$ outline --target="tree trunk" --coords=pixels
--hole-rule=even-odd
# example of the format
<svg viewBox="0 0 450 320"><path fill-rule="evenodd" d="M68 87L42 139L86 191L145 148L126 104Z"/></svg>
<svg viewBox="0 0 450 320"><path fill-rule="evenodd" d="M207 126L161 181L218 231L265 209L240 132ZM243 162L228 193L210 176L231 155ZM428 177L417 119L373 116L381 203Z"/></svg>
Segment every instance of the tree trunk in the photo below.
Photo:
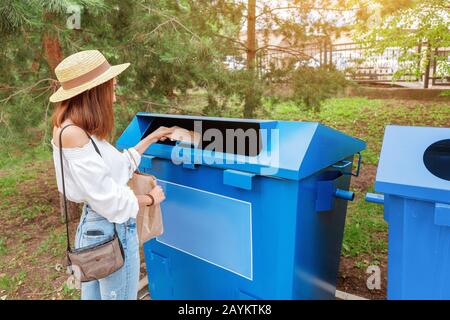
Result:
<svg viewBox="0 0 450 320"><path fill-rule="evenodd" d="M256 0L248 0L248 10L247 33L247 66L248 70L254 70L255 65L256 53Z"/></svg>
<svg viewBox="0 0 450 320"><path fill-rule="evenodd" d="M329 46L329 50L330 48L329 54L330 52L329 57L329 65L332 66L333 64L333 44L331 40L330 39Z"/></svg>
<svg viewBox="0 0 450 320"><path fill-rule="evenodd" d="M429 89L430 71L431 61L431 57L432 49L429 44L427 45L426 62L424 78L423 88L427 89L428 87Z"/></svg>
<svg viewBox="0 0 450 320"><path fill-rule="evenodd" d="M251 75L252 78L255 77L255 71L256 49L256 0L248 0L248 6L247 29L247 69ZM252 118L254 115L254 111L256 107L257 102L255 90L254 85L254 81L250 81L248 85L248 89L245 96L244 113L244 118Z"/></svg>
<svg viewBox="0 0 450 320"><path fill-rule="evenodd" d="M45 33L43 37L43 43L45 54L45 58L52 72L53 72L56 67L62 60L62 51L59 40L58 38L47 33Z"/></svg>
<svg viewBox="0 0 450 320"><path fill-rule="evenodd" d="M54 33L51 30L47 29L44 34L42 40L43 47L46 61L52 73L58 64L62 61L63 57L62 49L60 43L58 36ZM50 22L54 16L50 13L44 13L44 21Z"/></svg>
<svg viewBox="0 0 450 320"><path fill-rule="evenodd" d="M419 42L417 50L418 56L417 69L418 67L419 72L419 76L418 80L419 82L422 81L421 67L421 54L422 46L422 42Z"/></svg>
<svg viewBox="0 0 450 320"><path fill-rule="evenodd" d="M437 67L438 58L437 60L438 52L438 48L435 48L433 58L433 64L432 81L432 85L434 85L436 84L436 80L437 76L436 77Z"/></svg>
<svg viewBox="0 0 450 320"><path fill-rule="evenodd" d="M319 42L320 53L319 56L319 66L322 66L323 64L323 46L321 42Z"/></svg>
<svg viewBox="0 0 450 320"><path fill-rule="evenodd" d="M70 222L74 221L78 221L81 215L81 211L80 204L67 200L67 204L68 220ZM63 195L59 192L60 198L60 205L61 218L65 223L64 204L64 199Z"/></svg>

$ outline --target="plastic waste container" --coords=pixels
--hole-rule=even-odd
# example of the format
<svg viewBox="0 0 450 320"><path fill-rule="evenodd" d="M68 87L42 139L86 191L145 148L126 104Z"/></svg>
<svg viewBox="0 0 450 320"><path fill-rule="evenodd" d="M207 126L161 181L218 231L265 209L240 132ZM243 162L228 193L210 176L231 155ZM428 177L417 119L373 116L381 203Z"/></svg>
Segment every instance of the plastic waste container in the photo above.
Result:
<svg viewBox="0 0 450 320"><path fill-rule="evenodd" d="M155 175L165 191L166 199L162 204L164 227L163 235L144 244L144 251L149 280L150 295L154 299L334 299L348 199L352 200L354 195L349 190L354 155L359 154L358 166L355 170L359 173L360 151L366 147L364 142L318 123L218 118L138 113L117 141L117 148L123 149L134 145L159 126L176 126L201 133L201 143L197 147L168 140L155 143L144 152L140 166L141 171Z"/></svg>
<svg viewBox="0 0 450 320"><path fill-rule="evenodd" d="M386 128L376 176L375 191L383 194L367 193L366 201L384 204L384 216L388 224L388 280L387 299L450 299L450 133L450 128L388 126Z"/></svg>

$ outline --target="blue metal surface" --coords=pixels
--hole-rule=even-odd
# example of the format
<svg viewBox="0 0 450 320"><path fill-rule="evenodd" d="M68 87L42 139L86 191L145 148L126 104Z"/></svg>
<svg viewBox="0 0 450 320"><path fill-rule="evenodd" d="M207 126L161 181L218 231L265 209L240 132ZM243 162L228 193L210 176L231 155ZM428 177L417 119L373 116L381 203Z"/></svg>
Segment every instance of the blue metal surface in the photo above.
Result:
<svg viewBox="0 0 450 320"><path fill-rule="evenodd" d="M180 158L186 156L192 160L191 162L207 163L211 166L224 169L236 169L241 171L270 176L295 180L300 180L361 151L365 148L365 142L318 123L244 119L235 119L171 115L163 115L147 113L138 113L115 144L120 149L134 145L139 142L146 129L150 126L152 120L157 117L170 118L183 118L206 121L211 120L226 122L237 122L258 123L262 129L274 131L263 143L262 151L258 156L253 157L203 150L186 148ZM172 159L173 147L162 144L155 143L144 153L161 158ZM277 151L280 157L272 157ZM239 163L238 169L234 163Z"/></svg>
<svg viewBox="0 0 450 320"><path fill-rule="evenodd" d="M253 189L252 188L252 181L255 174L248 173L235 170L228 169L223 171L223 183L227 185L233 186L244 189L249 190Z"/></svg>
<svg viewBox="0 0 450 320"><path fill-rule="evenodd" d="M252 208L251 203L198 189L158 179L158 184L162 186L166 196L171 201L165 201L160 205L164 214L164 232L156 241L197 258L246 278L252 279L252 239L251 234Z"/></svg>
<svg viewBox="0 0 450 320"><path fill-rule="evenodd" d="M336 197L336 190L349 190L351 165L341 168L332 168L338 161L353 161L353 155L365 148L363 142L316 123L287 122L212 118L216 121L251 122L279 130L280 141L263 144L261 154L254 158L200 150L191 157L238 158L242 163L228 164L198 164L190 168L172 162L170 156L174 147L155 143L144 154L153 157L149 168L144 161L140 165L140 170L155 175L166 190L166 199L163 203L164 235L143 244L148 272L150 293L153 299L334 299L335 289L346 213L347 201ZM170 115L138 114L116 143L119 148L127 148L138 142L154 117L174 117ZM269 155L278 146L280 151L279 163L271 165ZM272 174L266 174L260 170L275 165L279 171ZM180 158L193 151L187 148L180 151ZM185 117L195 120L199 119L207 121L211 118ZM322 194L322 188L329 189ZM316 208L318 202L321 210Z"/></svg>
<svg viewBox="0 0 450 320"><path fill-rule="evenodd" d="M381 195L367 193L366 201L384 204L384 216L389 225L388 240L388 284L387 293L388 299L450 299L450 237L450 182L440 178L430 173L424 164L424 152L431 144L450 137L450 128L409 127L387 126L385 134L375 184L376 191L385 193Z"/></svg>
<svg viewBox="0 0 450 320"><path fill-rule="evenodd" d="M315 209L317 212L328 211L333 209L335 204L335 198L346 200L353 201L354 197L354 193L350 191L339 189L338 186L339 178L343 175L351 172L351 166L346 165L346 166L338 167L344 171L337 170L333 170L327 171L322 174L318 176L318 180L316 183L316 198L315 202L316 206ZM334 165L332 168L336 168ZM352 162L349 160L345 160L347 161Z"/></svg>
<svg viewBox="0 0 450 320"><path fill-rule="evenodd" d="M448 225L439 225L444 221L436 221L436 210L439 211L435 203L391 195L385 195L384 211L389 223L388 242L388 281L387 296L389 300L406 299L450 299L450 275L448 271L450 267L450 231Z"/></svg>
<svg viewBox="0 0 450 320"><path fill-rule="evenodd" d="M415 127L407 126L387 126L385 131L384 138L377 171L375 186L375 191L388 194L393 194L412 198L433 201L450 202L450 185L449 181L439 178L434 175L425 167L423 159L425 150L432 144L440 140L449 139L450 135L450 128Z"/></svg>
<svg viewBox="0 0 450 320"><path fill-rule="evenodd" d="M155 158L152 156L146 155L142 155L141 160L141 166L146 169L146 170L151 168L152 166L152 160Z"/></svg>
<svg viewBox="0 0 450 320"><path fill-rule="evenodd" d="M339 265L347 205L347 201L336 198L332 210L317 212L314 207L314 203L317 196L317 182L322 179L322 175L330 176L328 170L319 173L300 182L297 205L297 220L294 231L295 235L295 256L293 292L289 298L300 299L334 299L337 276ZM336 187L344 190L349 188L351 175L337 175L333 182Z"/></svg>
<svg viewBox="0 0 450 320"><path fill-rule="evenodd" d="M450 226L450 204L436 203L435 206L434 222L436 225L443 226Z"/></svg>

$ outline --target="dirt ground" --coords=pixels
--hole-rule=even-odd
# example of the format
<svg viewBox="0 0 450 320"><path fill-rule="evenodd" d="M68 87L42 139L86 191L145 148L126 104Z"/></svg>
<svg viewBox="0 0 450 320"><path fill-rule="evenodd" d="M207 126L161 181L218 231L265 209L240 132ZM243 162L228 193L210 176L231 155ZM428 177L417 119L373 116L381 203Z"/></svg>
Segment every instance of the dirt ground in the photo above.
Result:
<svg viewBox="0 0 450 320"><path fill-rule="evenodd" d="M366 283L367 279L370 275L366 273L365 268L358 268L355 264L355 258L341 257L339 274L337 284L337 289L344 292L349 293L368 299L374 299L379 300L386 299L387 277L387 257L381 261L380 266L379 264L381 278L380 289L375 289L369 290Z"/></svg>
<svg viewBox="0 0 450 320"><path fill-rule="evenodd" d="M352 178L351 183L351 189L353 190L355 189L361 192L364 192L374 185L376 174L377 167L373 165L367 164L365 164L361 170L359 176L355 178Z"/></svg>
<svg viewBox="0 0 450 320"><path fill-rule="evenodd" d="M50 161L33 164L33 172L37 172L35 177L18 184L16 192L7 196L0 210L2 221L0 225L0 234L6 241L5 245L7 249L0 256L0 299L79 299L79 291L72 289L65 284L68 277L64 269L65 229L60 217L58 193L56 188L53 167ZM365 268L357 267L357 263L362 257L342 257L337 289L371 299L386 299L386 271L387 263L386 259L381 262L382 286L381 290L367 290L366 280L369 275L365 273ZM364 167L364 174L353 182L353 187L362 190L373 184L375 173L375 166ZM33 206L38 208L34 214L22 214ZM77 223L72 223L71 228L72 239L73 239ZM141 270L145 272L144 265Z"/></svg>
<svg viewBox="0 0 450 320"><path fill-rule="evenodd" d="M18 184L16 192L4 199L1 210L2 223L0 225L0 233L6 241L5 246L6 248L1 257L0 264L0 276L2 280L0 294L1 299L54 299L63 298L63 284L67 277L64 272L63 262L64 242L60 236L64 229L60 219L59 208L59 202L52 168L47 164L35 166L38 179L31 179ZM26 210L34 206L38 207L37 211ZM77 226L72 225L72 234Z"/></svg>

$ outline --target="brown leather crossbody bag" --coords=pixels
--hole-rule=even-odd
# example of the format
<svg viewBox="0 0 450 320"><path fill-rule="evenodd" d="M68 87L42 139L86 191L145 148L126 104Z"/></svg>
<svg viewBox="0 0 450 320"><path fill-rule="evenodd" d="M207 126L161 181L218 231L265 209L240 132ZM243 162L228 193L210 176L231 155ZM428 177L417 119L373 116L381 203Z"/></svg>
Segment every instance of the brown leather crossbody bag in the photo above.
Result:
<svg viewBox="0 0 450 320"><path fill-rule="evenodd" d="M71 250L69 234L69 225L67 209L67 201L65 187L63 165L63 159L62 136L64 129L74 124L69 124L62 128L60 132L59 139L60 163L61 167L62 185L64 201L64 211L66 227L67 243L67 249L66 251L68 271L82 282L85 282L104 278L118 270L124 265L125 257L122 245L117 233L116 225L114 222L114 234L111 238L96 244ZM92 143L97 153L101 156L99 149L89 134L85 131Z"/></svg>

